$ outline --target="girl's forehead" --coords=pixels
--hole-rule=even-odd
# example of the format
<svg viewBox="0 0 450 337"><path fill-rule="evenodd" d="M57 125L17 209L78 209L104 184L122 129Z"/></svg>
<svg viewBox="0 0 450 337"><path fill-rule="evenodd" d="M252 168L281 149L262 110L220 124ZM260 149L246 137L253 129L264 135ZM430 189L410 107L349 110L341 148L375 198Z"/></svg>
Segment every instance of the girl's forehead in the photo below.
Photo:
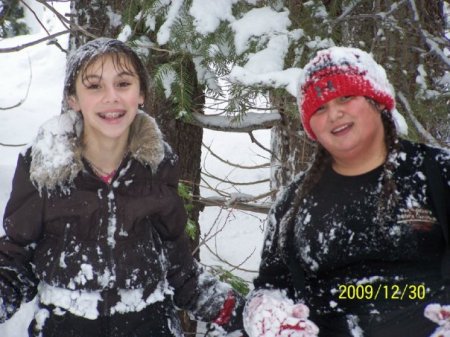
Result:
<svg viewBox="0 0 450 337"><path fill-rule="evenodd" d="M137 73L130 59L126 55L118 54L108 54L106 55L102 55L88 63L83 67L81 73L83 77L90 74L94 74L101 75L103 72L105 64L112 63L114 70L118 73L126 72L133 75Z"/></svg>

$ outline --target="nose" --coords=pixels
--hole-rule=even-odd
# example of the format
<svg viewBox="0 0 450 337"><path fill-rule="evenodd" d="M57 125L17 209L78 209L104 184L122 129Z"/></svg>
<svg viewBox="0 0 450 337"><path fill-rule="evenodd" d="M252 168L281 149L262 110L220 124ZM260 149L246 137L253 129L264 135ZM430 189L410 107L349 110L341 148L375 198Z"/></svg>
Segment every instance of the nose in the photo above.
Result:
<svg viewBox="0 0 450 337"><path fill-rule="evenodd" d="M115 87L111 85L106 85L104 89L104 94L103 101L106 103L110 103L117 102L118 100L118 96L117 91Z"/></svg>
<svg viewBox="0 0 450 337"><path fill-rule="evenodd" d="M339 105L334 104L330 104L328 110L328 117L331 122L334 122L338 120L343 117L343 112L340 107Z"/></svg>

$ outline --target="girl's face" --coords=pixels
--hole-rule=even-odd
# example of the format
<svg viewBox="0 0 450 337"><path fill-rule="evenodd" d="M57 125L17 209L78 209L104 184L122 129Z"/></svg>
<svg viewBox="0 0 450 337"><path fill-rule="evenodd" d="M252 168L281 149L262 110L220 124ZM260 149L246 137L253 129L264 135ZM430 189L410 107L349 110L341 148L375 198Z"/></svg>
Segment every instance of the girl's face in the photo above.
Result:
<svg viewBox="0 0 450 337"><path fill-rule="evenodd" d="M318 141L331 155L334 159L349 160L358 159L371 154L379 155L385 153L384 134L384 129L380 111L364 97L362 96L341 96L330 101L320 107L310 120L310 125L312 130L316 136ZM385 106L379 106L380 110Z"/></svg>
<svg viewBox="0 0 450 337"><path fill-rule="evenodd" d="M99 140L104 139L127 139L130 126L136 115L139 104L143 104L144 98L141 92L139 78L133 66L124 58L120 58L119 62L111 56L104 56L97 60L78 75L76 80L75 87L76 94L69 97L68 102L71 108L76 111L81 111L84 121L84 137L90 139L93 137Z"/></svg>

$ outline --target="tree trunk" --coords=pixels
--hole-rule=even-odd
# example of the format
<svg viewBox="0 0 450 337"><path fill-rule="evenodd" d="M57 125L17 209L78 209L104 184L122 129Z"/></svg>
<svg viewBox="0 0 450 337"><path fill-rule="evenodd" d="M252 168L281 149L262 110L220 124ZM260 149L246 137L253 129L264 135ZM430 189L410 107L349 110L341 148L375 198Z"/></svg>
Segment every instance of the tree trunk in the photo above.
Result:
<svg viewBox="0 0 450 337"><path fill-rule="evenodd" d="M271 160L271 165L272 169L271 176L271 190L277 191L282 187L288 185L294 176L298 173L305 170L310 162L314 147L313 144L302 130L301 123L299 117L298 108L294 111L288 111L287 107L295 106L291 97L271 95L271 103L281 115L281 120L279 124L271 129L271 149L272 153Z"/></svg>

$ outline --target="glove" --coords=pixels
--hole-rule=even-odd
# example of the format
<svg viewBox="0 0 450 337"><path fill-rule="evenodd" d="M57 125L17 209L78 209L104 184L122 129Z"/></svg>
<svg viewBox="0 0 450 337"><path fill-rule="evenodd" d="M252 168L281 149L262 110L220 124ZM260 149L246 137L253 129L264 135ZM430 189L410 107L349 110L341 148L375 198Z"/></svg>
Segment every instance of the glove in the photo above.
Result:
<svg viewBox="0 0 450 337"><path fill-rule="evenodd" d="M243 336L242 331L242 313L244 304L244 300L239 294L229 291L227 296L217 317L211 322L207 324L207 331L204 337L239 337Z"/></svg>
<svg viewBox="0 0 450 337"><path fill-rule="evenodd" d="M309 314L309 310L307 306L303 304L295 304L282 292L278 290L259 290L249 300L245 306L243 318L244 322L244 328L250 337L317 337L319 329L313 322L308 319Z"/></svg>
<svg viewBox="0 0 450 337"><path fill-rule="evenodd" d="M450 337L450 305L430 304L424 309L424 316L431 320L439 325L439 326L435 331L430 337Z"/></svg>

